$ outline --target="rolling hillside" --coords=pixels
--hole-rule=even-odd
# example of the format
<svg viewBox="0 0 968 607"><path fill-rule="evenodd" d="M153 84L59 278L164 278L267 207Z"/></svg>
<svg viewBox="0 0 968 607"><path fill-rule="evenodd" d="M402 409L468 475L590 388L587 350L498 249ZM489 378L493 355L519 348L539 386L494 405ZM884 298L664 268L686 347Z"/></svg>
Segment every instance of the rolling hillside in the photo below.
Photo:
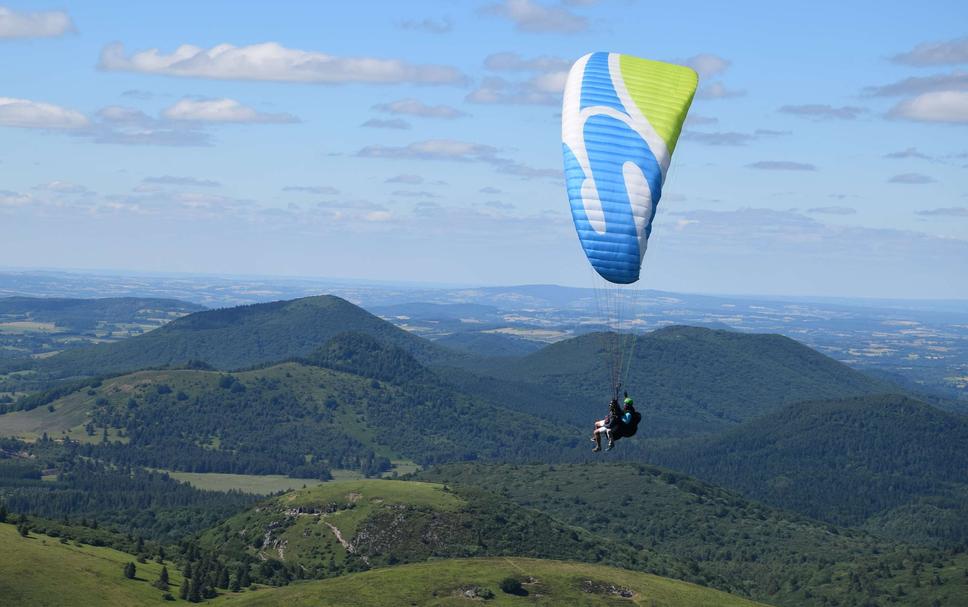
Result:
<svg viewBox="0 0 968 607"><path fill-rule="evenodd" d="M525 556L595 562L683 577L687 568L675 559L595 536L581 528L568 526L537 511L526 509L503 497L469 487L454 491L440 484L386 480L335 481L276 497L229 519L201 536L201 546L231 560L253 557L261 561L271 559L302 571L305 577L319 578L347 572L437 558L488 556Z"/></svg>
<svg viewBox="0 0 968 607"><path fill-rule="evenodd" d="M677 558L690 564L689 580L776 605L803 606L886 604L929 605L937 597L945 606L952 597L968 595L968 579L959 572L968 565L968 555L900 545L860 531L844 529L754 502L740 495L666 469L636 464L528 465L449 464L417 473L419 479L448 484L456 491L465 486L485 487L526 507L533 508L601 536ZM904 596L897 596L897 588L903 588ZM936 577L941 583L927 584Z"/></svg>
<svg viewBox="0 0 968 607"><path fill-rule="evenodd" d="M691 439L655 449L651 460L736 490L779 507L791 509L822 520L854 526L867 525L870 531L909 541L962 545L968 540L968 449L968 417L942 411L905 396L888 395L794 404L717 436Z"/></svg>
<svg viewBox="0 0 968 607"><path fill-rule="evenodd" d="M565 457L579 441L552 420L541 420L527 414L503 409L453 390L403 349L384 345L363 334L341 334L306 359L232 374L203 370L155 370L123 375L81 388L34 409L0 415L0 435L71 437L85 444L85 453L114 462L194 472L271 473L326 479L331 469L351 469L374 475L388 470L392 459L409 459L424 464L475 459Z"/></svg>
<svg viewBox="0 0 968 607"><path fill-rule="evenodd" d="M796 401L890 392L891 385L869 378L791 339L777 335L761 335L679 326L658 330L636 338L627 389L637 401L645 419L639 433L649 436L685 435L720 430ZM586 423L590 417L604 414L610 388L605 353L609 340L622 339L612 334L590 334L556 343L526 357L489 365L479 373L541 386L549 397L524 404L534 413L554 415L569 422Z"/></svg>
<svg viewBox="0 0 968 607"><path fill-rule="evenodd" d="M201 361L216 368L226 370L243 368L308 355L337 334L349 330L371 335L386 343L398 346L424 361L446 356L445 351L335 296L313 297L200 312L178 319L152 332L116 343L95 346L62 353L35 364L36 370L56 378L113 374L141 369L184 365L190 361Z"/></svg>
<svg viewBox="0 0 968 607"><path fill-rule="evenodd" d="M479 558L473 559L444 560L400 566L278 588L221 597L216 604L251 606L282 604L293 607L324 605L334 607L440 607L484 604L497 607L521 605L541 606L612 607L619 605L636 605L660 607L753 607L760 604L714 590L651 575L598 565L525 558ZM521 590L514 594L501 591L501 584L507 577L521 582Z"/></svg>

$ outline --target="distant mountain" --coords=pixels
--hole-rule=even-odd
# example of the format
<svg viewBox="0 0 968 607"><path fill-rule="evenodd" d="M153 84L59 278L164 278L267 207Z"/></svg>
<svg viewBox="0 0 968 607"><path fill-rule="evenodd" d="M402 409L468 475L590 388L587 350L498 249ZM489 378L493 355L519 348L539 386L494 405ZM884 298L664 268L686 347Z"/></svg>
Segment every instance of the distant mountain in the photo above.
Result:
<svg viewBox="0 0 968 607"><path fill-rule="evenodd" d="M618 540L687 562L690 568L689 580L776 605L795 607L809 606L894 604L903 605L957 604L956 597L968 596L968 579L961 574L968 565L968 555L952 551L907 546L860 531L841 528L755 502L740 495L672 471L643 464L519 465L467 463L443 465L417 473L417 479L447 484L457 493L467 486L484 487L519 504L585 529L599 536Z"/></svg>
<svg viewBox="0 0 968 607"><path fill-rule="evenodd" d="M651 460L688 472L706 480L741 491L754 498L826 521L856 526L865 525L876 533L912 541L962 545L968 540L968 417L943 411L904 396L884 395L795 404L713 437L689 439L653 450Z"/></svg>
<svg viewBox="0 0 968 607"><path fill-rule="evenodd" d="M348 330L364 333L401 348L423 360L446 358L446 351L381 319L336 296L313 297L200 312L183 317L149 333L116 343L95 346L62 353L35 364L37 370L58 377L101 375L201 361L218 369L228 370L249 367L308 355L334 336Z"/></svg>
<svg viewBox="0 0 968 607"><path fill-rule="evenodd" d="M505 334L489 332L457 332L437 339L433 342L454 350L462 351L479 356L490 357L518 357L533 353L545 346L540 342L520 338Z"/></svg>
<svg viewBox="0 0 968 607"><path fill-rule="evenodd" d="M619 347L632 357L625 387L636 400L644 418L639 432L646 436L679 436L720 430L797 401L889 392L897 389L886 382L876 381L791 339L777 335L750 334L676 325L639 336L593 333L558 342L528 356L511 361L492 363L477 368L479 374L542 386L548 398L524 404L529 411L581 424L604 413L612 386L607 363L611 351Z"/></svg>

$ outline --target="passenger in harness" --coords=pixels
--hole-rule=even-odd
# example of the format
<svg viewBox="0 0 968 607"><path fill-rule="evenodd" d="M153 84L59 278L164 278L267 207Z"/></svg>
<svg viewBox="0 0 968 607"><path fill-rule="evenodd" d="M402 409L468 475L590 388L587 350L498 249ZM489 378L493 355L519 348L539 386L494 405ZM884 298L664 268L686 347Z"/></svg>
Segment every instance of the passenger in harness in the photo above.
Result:
<svg viewBox="0 0 968 607"><path fill-rule="evenodd" d="M606 451L614 448L614 441L624 437L634 436L637 431L638 425L641 420L641 414L635 410L633 401L626 391L624 400L623 409L619 412L617 399L613 399L609 406L609 415L604 419L595 422L595 428L592 439L596 446L592 449L594 453L601 450L601 435L605 434L608 440Z"/></svg>

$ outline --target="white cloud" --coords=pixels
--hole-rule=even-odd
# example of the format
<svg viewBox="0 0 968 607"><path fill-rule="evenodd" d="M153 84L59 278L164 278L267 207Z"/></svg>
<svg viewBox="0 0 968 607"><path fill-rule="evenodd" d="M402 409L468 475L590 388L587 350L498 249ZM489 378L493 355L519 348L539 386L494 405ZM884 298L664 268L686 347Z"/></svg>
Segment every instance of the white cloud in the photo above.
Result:
<svg viewBox="0 0 968 607"><path fill-rule="evenodd" d="M36 186L32 189L40 191L45 191L60 194L88 194L93 193L84 186L69 182L59 180L55 180L47 183Z"/></svg>
<svg viewBox="0 0 968 607"><path fill-rule="evenodd" d="M904 184L910 184L915 185L932 183L936 181L935 179L929 176L918 173L905 173L903 174L895 175L888 180L889 183Z"/></svg>
<svg viewBox="0 0 968 607"><path fill-rule="evenodd" d="M514 52L500 52L489 55L484 62L485 68L494 71L524 71L543 72L568 71L571 66L571 60L550 56L542 56L526 59Z"/></svg>
<svg viewBox="0 0 968 607"><path fill-rule="evenodd" d="M868 111L866 108L854 106L845 106L837 107L825 104L805 104L801 105L786 105L779 108L779 112L810 118L819 119L834 119L853 120Z"/></svg>
<svg viewBox="0 0 968 607"><path fill-rule="evenodd" d="M202 187L217 187L221 185L218 181L207 179L202 179L191 177L164 175L163 176L145 177L141 182L150 184L171 185Z"/></svg>
<svg viewBox="0 0 968 607"><path fill-rule="evenodd" d="M123 71L226 80L250 80L331 84L354 83L415 84L461 84L467 79L457 68L441 65L415 65L403 60L366 57L339 57L319 52L287 48L277 43L269 42L238 47L230 44L221 44L207 49L191 45L183 45L167 55L154 48L127 56L122 44L116 43L106 46L102 51L98 67L103 70Z"/></svg>
<svg viewBox="0 0 968 607"><path fill-rule="evenodd" d="M721 99L741 97L746 95L746 90L731 89L727 88L722 82L713 82L706 85L700 86L697 96L703 99Z"/></svg>
<svg viewBox="0 0 968 607"><path fill-rule="evenodd" d="M214 99L198 99L186 98L163 110L162 115L169 120L183 121L227 123L290 123L299 122L298 118L290 114L284 113L262 113L235 100L226 98Z"/></svg>
<svg viewBox="0 0 968 607"><path fill-rule="evenodd" d="M921 67L939 65L950 65L968 63L968 36L948 41L927 43L920 44L910 51L896 55L891 60L897 63Z"/></svg>
<svg viewBox="0 0 968 607"><path fill-rule="evenodd" d="M864 87L863 94L870 96L892 96L915 95L927 92L959 90L968 90L968 71L955 70L949 73L920 77L911 77L885 85Z"/></svg>
<svg viewBox="0 0 968 607"><path fill-rule="evenodd" d="M78 129L89 125L89 120L83 114L77 111L48 103L23 99L4 97L0 97L0 126L6 126L24 128L55 129Z"/></svg>
<svg viewBox="0 0 968 607"><path fill-rule="evenodd" d="M412 128L411 124L405 120L400 118L386 119L380 119L374 118L366 121L360 125L361 127L403 130L408 130Z"/></svg>
<svg viewBox="0 0 968 607"><path fill-rule="evenodd" d="M517 30L527 32L575 33L587 30L588 20L560 6L550 6L529 0L504 0L495 4L485 6L481 10L484 14L495 15L509 20L514 23Z"/></svg>
<svg viewBox="0 0 968 607"><path fill-rule="evenodd" d="M77 136L91 138L95 143L129 145L153 145L183 147L188 146L211 146L211 136L198 128L198 123L154 119L138 109L121 106L109 106L97 111L98 122L85 129L80 129L75 132Z"/></svg>
<svg viewBox="0 0 968 607"><path fill-rule="evenodd" d="M453 28L453 23L449 17L445 17L440 19L425 18L421 20L405 20L400 23L400 27L406 30L421 31L436 34L440 34L449 33Z"/></svg>
<svg viewBox="0 0 968 607"><path fill-rule="evenodd" d="M384 183L398 183L414 185L420 184L424 182L424 180L422 176L411 174L402 174L386 179Z"/></svg>
<svg viewBox="0 0 968 607"><path fill-rule="evenodd" d="M693 141L706 145L717 146L743 146L755 140L756 136L752 134L732 131L726 132L700 132L688 130L683 132L680 136L682 140Z"/></svg>
<svg viewBox="0 0 968 607"><path fill-rule="evenodd" d="M386 113L413 116L425 118L432 118L453 119L466 116L467 114L453 107L446 105L436 105L432 106L415 99L409 98L385 103L376 104L371 108L375 110Z"/></svg>
<svg viewBox="0 0 968 607"><path fill-rule="evenodd" d="M698 73L700 77L706 78L718 75L726 71L732 63L730 61L714 54L707 53L703 53L691 57L683 63L692 68Z"/></svg>
<svg viewBox="0 0 968 607"><path fill-rule="evenodd" d="M903 150L890 153L884 155L884 158L895 159L902 159L913 158L926 159L930 160L931 157L918 151L915 147L910 147Z"/></svg>
<svg viewBox="0 0 968 607"><path fill-rule="evenodd" d="M788 171L814 171L818 169L813 164L790 161L760 161L746 165L749 168L763 170Z"/></svg>
<svg viewBox="0 0 968 607"><path fill-rule="evenodd" d="M57 37L74 30L74 26L68 14L62 11L18 12L5 7L0 7L0 39L7 38L30 38Z"/></svg>
<svg viewBox="0 0 968 607"><path fill-rule="evenodd" d="M947 208L940 208L917 211L916 214L923 216L954 217L961 218L968 218L968 207L949 207Z"/></svg>
<svg viewBox="0 0 968 607"><path fill-rule="evenodd" d="M400 197L417 198L439 198L439 195L425 190L396 190L390 193L391 195Z"/></svg>
<svg viewBox="0 0 968 607"><path fill-rule="evenodd" d="M936 91L922 94L916 97L901 102L889 111L889 116L903 118L917 121L930 122L959 123L968 124L968 91Z"/></svg>
<svg viewBox="0 0 968 607"><path fill-rule="evenodd" d="M285 186L282 191L293 192L310 193L320 195L335 195L339 194L339 190L337 188L330 186Z"/></svg>
<svg viewBox="0 0 968 607"><path fill-rule="evenodd" d="M808 213L818 214L841 215L852 215L857 213L856 209L851 207L837 206L829 206L825 207L820 207L812 208L807 210Z"/></svg>
<svg viewBox="0 0 968 607"><path fill-rule="evenodd" d="M432 139L412 143L405 146L388 146L377 144L364 147L357 152L358 157L430 160L445 160L463 162L478 162L488 164L499 172L525 178L560 178L562 173L561 169L545 169L535 168L499 155L499 149L488 145L449 139Z"/></svg>
<svg viewBox="0 0 968 607"><path fill-rule="evenodd" d="M479 87L467 95L465 99L469 102L483 104L545 105L559 105L567 76L567 72L553 72L545 74L540 74L522 82L512 82L500 77L494 76L484 78Z"/></svg>
<svg viewBox="0 0 968 607"><path fill-rule="evenodd" d="M485 186L479 190L480 193L489 194L501 194L502 190L499 189L492 186Z"/></svg>
<svg viewBox="0 0 968 607"><path fill-rule="evenodd" d="M716 124L719 122L718 118L701 115L693 113L688 113L685 123L686 126L695 126Z"/></svg>

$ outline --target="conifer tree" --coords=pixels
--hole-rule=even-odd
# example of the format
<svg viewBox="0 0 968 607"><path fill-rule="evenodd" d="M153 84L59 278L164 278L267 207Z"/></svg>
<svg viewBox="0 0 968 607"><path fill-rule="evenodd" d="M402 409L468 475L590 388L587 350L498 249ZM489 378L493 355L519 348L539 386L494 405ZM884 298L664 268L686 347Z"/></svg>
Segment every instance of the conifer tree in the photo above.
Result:
<svg viewBox="0 0 968 607"><path fill-rule="evenodd" d="M136 572L136 565L132 562L130 562L125 565L124 570L124 576L129 579L134 579Z"/></svg>

